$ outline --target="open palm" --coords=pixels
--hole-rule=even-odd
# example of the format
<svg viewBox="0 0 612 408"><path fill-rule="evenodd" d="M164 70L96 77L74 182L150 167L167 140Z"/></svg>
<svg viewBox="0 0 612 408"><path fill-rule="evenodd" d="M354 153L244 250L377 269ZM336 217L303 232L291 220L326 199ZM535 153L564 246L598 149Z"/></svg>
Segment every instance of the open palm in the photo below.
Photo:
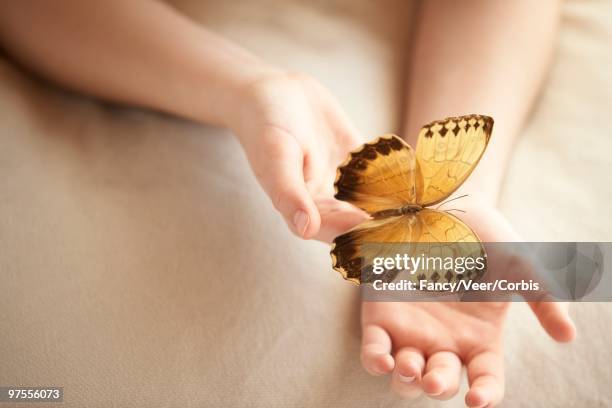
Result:
<svg viewBox="0 0 612 408"><path fill-rule="evenodd" d="M445 399L452 397L458 390L462 365L466 364L471 388L466 400L469 406L479 406L499 401L503 393L503 371L502 330L509 304L492 302L482 303L426 302L421 303L399 302L364 302L362 306L363 342L362 358L364 365L372 375L392 372L391 386L401 397L414 398L423 391L434 398Z"/></svg>
<svg viewBox="0 0 612 408"><path fill-rule="evenodd" d="M403 398L415 398L423 392L435 399L447 399L457 394L462 366L466 366L470 388L465 398L467 406L474 407L494 405L500 402L504 393L503 342L503 329L510 302L362 302L362 323L363 337L361 359L366 370L374 375L391 374L391 388ZM504 217L495 209L474 198L468 198L453 206L466 211L461 218L470 225L484 242L515 241L517 237ZM575 336L575 329L567 313L566 305L558 303L531 303L531 307L545 329L556 341L569 341Z"/></svg>

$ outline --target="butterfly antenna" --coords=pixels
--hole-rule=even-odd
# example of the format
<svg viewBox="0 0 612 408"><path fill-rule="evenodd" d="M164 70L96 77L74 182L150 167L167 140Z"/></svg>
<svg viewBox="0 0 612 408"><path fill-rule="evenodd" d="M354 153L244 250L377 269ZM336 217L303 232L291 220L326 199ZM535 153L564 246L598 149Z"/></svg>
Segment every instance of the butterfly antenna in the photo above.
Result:
<svg viewBox="0 0 612 408"><path fill-rule="evenodd" d="M457 200L461 198L467 197L470 194L465 194L460 196L459 196L443 202L436 207L436 211L438 209L445 204L446 204L453 201Z"/></svg>
<svg viewBox="0 0 612 408"><path fill-rule="evenodd" d="M458 211L463 213L467 213L466 212L465 210L457 209L453 208L453 209L444 210L445 212L454 211Z"/></svg>

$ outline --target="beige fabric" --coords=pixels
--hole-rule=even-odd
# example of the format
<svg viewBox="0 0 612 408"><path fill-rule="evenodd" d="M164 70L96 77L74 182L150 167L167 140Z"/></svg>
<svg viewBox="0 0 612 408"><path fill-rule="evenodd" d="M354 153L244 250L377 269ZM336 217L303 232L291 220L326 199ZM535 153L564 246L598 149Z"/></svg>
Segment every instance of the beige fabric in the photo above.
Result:
<svg viewBox="0 0 612 408"><path fill-rule="evenodd" d="M235 140L226 132L157 114L109 106L64 93L30 78L5 60L0 61L0 355L0 385L57 385L65 387L65 406L406 406L389 392L386 379L369 377L361 370L358 360L359 333L357 293L331 270L326 245L293 239L258 187ZM609 240L612 221L608 208L612 195L609 179L612 124L608 118L612 97L611 59L612 7L606 0L567 2L557 60L546 89L516 151L502 200L502 209L529 240ZM193 0L182 0L176 5L200 21L276 63L315 75L335 93L363 133L370 136L399 129L404 66L402 52L407 45L412 4L403 1L371 2L289 2L278 0L205 3ZM612 309L606 304L583 304L573 308L581 334L575 345L557 345L547 338L524 305L513 307L507 333L507 406L604 406L612 403L609 341ZM462 394L446 405L462 406ZM437 406L435 402L421 400L415 406Z"/></svg>

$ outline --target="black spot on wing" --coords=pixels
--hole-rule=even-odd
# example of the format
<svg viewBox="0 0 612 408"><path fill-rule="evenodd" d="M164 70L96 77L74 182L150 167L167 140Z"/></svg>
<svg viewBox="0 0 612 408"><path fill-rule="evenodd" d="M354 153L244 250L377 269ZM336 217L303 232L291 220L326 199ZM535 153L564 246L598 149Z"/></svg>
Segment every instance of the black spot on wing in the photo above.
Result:
<svg viewBox="0 0 612 408"><path fill-rule="evenodd" d="M341 174L339 181L342 184L357 184L359 181L359 176L358 172L350 168L346 168Z"/></svg>
<svg viewBox="0 0 612 408"><path fill-rule="evenodd" d="M439 132L440 136L444 137L449 129L451 130L455 136L459 133L460 129L466 130L471 127L478 129L482 127L483 130L489 137L492 130L494 122L493 118L483 115L470 114L456 117L449 117L441 121L434 121L422 127L426 131L424 136L428 138L433 136L432 127L436 125L440 125L443 127Z"/></svg>
<svg viewBox="0 0 612 408"><path fill-rule="evenodd" d="M372 265L365 262L363 258L359 255L359 244L361 231L350 231L337 237L334 241L334 246L331 253L335 256L335 264L332 266L336 269L340 269L344 274L346 279L355 280L366 284L371 283L375 280L381 280L384 282L392 282L397 276L400 270L388 270L382 275L374 274Z"/></svg>
<svg viewBox="0 0 612 408"><path fill-rule="evenodd" d="M349 232L335 238L334 243L334 247L332 251L336 258L336 262L334 267L342 268L347 274L346 278L351 279L360 279L361 273L361 260L357 255L356 247L352 244L356 238L355 232Z"/></svg>
<svg viewBox="0 0 612 408"><path fill-rule="evenodd" d="M394 137L395 138L390 139L389 143L392 149L395 150L400 150L404 148L405 146L401 141Z"/></svg>
<svg viewBox="0 0 612 408"><path fill-rule="evenodd" d="M363 157L368 160L374 160L377 156L377 148L372 145L365 145L362 151L361 152Z"/></svg>
<svg viewBox="0 0 612 408"><path fill-rule="evenodd" d="M351 191L339 188L338 187L338 191L334 196L335 199L343 201L350 201L355 198L355 195Z"/></svg>
<svg viewBox="0 0 612 408"><path fill-rule="evenodd" d="M352 163L353 168L356 170L361 171L366 169L368 165L368 162L364 159L360 158L356 158Z"/></svg>
<svg viewBox="0 0 612 408"><path fill-rule="evenodd" d="M388 141L384 139L381 139L375 146L377 152L384 156L389 155L392 149Z"/></svg>

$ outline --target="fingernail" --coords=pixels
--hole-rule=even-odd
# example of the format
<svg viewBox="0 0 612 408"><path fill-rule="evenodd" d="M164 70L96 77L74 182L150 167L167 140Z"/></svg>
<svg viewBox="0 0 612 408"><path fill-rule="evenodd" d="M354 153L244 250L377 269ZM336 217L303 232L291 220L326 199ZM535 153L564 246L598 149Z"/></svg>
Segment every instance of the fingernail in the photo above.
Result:
<svg viewBox="0 0 612 408"><path fill-rule="evenodd" d="M402 382L406 383L410 383L414 381L415 380L415 376L405 376L401 374L399 374L399 378Z"/></svg>
<svg viewBox="0 0 612 408"><path fill-rule="evenodd" d="M295 214L293 220L294 226L297 232L303 237L305 233L309 223L309 217L307 213L302 210L298 210Z"/></svg>

